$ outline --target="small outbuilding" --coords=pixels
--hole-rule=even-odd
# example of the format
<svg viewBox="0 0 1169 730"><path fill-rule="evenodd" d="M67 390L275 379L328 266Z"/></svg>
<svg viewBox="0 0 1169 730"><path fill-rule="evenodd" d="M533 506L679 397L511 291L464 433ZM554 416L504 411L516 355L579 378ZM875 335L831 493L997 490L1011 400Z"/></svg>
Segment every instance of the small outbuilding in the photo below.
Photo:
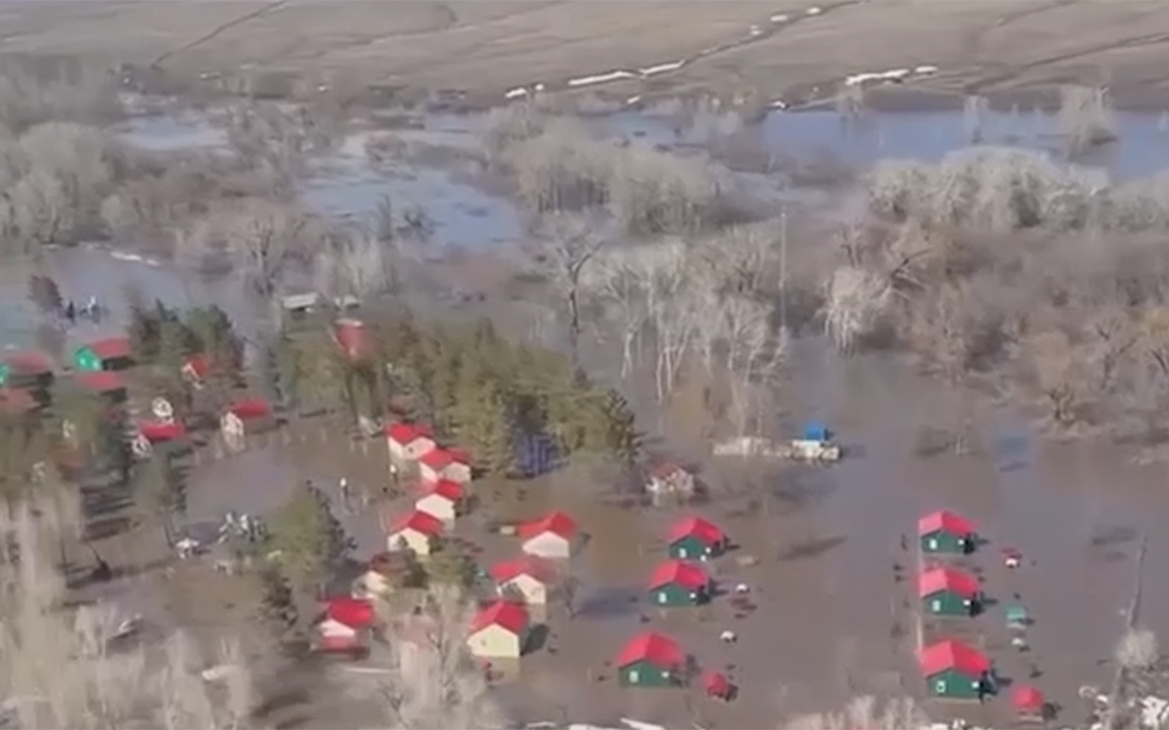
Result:
<svg viewBox="0 0 1169 730"><path fill-rule="evenodd" d="M694 475L686 468L676 463L666 462L657 465L649 471L645 489L656 504L676 504L688 502L693 496L696 488L696 481Z"/></svg>
<svg viewBox="0 0 1169 730"><path fill-rule="evenodd" d="M189 384L199 387L205 383L211 372L212 368L212 361L206 354L196 354L189 357L183 364L180 370L182 376Z"/></svg>
<svg viewBox="0 0 1169 730"><path fill-rule="evenodd" d="M415 503L415 508L419 511L429 514L439 519L448 527L454 524L463 507L466 497L465 491L462 484L448 479L441 479L433 482L420 482L418 496Z"/></svg>
<svg viewBox="0 0 1169 730"><path fill-rule="evenodd" d="M615 661L619 684L624 687L666 687L678 685L683 679L686 666L686 656L679 644L672 639L655 632L648 632L635 637L626 644Z"/></svg>
<svg viewBox="0 0 1169 730"><path fill-rule="evenodd" d="M935 567L923 571L919 576L919 597L926 612L938 616L975 616L981 609L981 589L978 579L963 571L944 567Z"/></svg>
<svg viewBox="0 0 1169 730"><path fill-rule="evenodd" d="M114 371L126 369L133 365L132 349L129 337L109 337L96 340L77 348L74 352L73 362L76 369L85 372Z"/></svg>
<svg viewBox="0 0 1169 730"><path fill-rule="evenodd" d="M371 601L344 596L327 599L324 610L314 624L313 646L315 651L360 656L367 652L372 636L372 632L376 622L376 614Z"/></svg>
<svg viewBox="0 0 1169 730"><path fill-rule="evenodd" d="M48 357L42 353L33 351L8 351L0 359L0 387L9 388L21 388L33 390L44 390L52 385L54 375L52 363Z"/></svg>
<svg viewBox="0 0 1169 730"><path fill-rule="evenodd" d="M416 555L423 556L431 555L435 541L444 533L444 526L441 520L427 513L416 510L389 525L387 540L387 550L391 552L405 550L412 550Z"/></svg>
<svg viewBox="0 0 1169 730"><path fill-rule="evenodd" d="M420 477L425 481L451 480L463 484L470 484L472 477L472 470L469 457L459 450L446 448L433 448L418 459Z"/></svg>
<svg viewBox="0 0 1169 730"><path fill-rule="evenodd" d="M517 659L522 655L529 633L529 614L522 604L504 600L499 600L489 604L477 612L472 621L467 640L467 645L472 655L482 659Z"/></svg>
<svg viewBox="0 0 1169 730"><path fill-rule="evenodd" d="M1009 629L1020 630L1024 630L1030 625L1031 619L1028 611L1024 606L1015 604L1016 605L1008 605L1005 609L1006 624Z"/></svg>
<svg viewBox="0 0 1169 730"><path fill-rule="evenodd" d="M569 559L572 555L578 539L578 529L575 521L564 512L556 511L538 520L520 525L517 530L518 536L523 540L521 548L525 554L552 559Z"/></svg>
<svg viewBox="0 0 1169 730"><path fill-rule="evenodd" d="M930 695L940 699L963 700L979 700L994 690L990 661L984 654L965 643L954 639L947 639L923 648L919 655L919 665Z"/></svg>
<svg viewBox="0 0 1169 730"><path fill-rule="evenodd" d="M676 523L669 531L668 538L670 557L681 560L706 560L718 557L726 551L729 541L724 532L712 523L700 517L689 516Z"/></svg>
<svg viewBox="0 0 1169 730"><path fill-rule="evenodd" d="M236 400L226 409L220 420L221 431L228 444L234 447L242 446L246 436L270 430L277 425L274 409L268 401L258 397L248 397Z"/></svg>
<svg viewBox="0 0 1169 730"><path fill-rule="evenodd" d="M490 568L489 573L494 580L502 598L518 600L530 605L546 605L557 576L556 567L549 562L536 556L525 555L518 558L497 563Z"/></svg>
<svg viewBox="0 0 1169 730"><path fill-rule="evenodd" d="M161 421L154 420L138 423L138 433L153 447L158 447L164 445L178 445L186 442L188 434L186 429L181 422L173 421Z"/></svg>
<svg viewBox="0 0 1169 730"><path fill-rule="evenodd" d="M384 428L391 459L400 462L415 461L437 447L433 432L429 427L421 424L399 422L391 424Z"/></svg>
<svg viewBox="0 0 1169 730"><path fill-rule="evenodd" d="M98 371L96 372L78 372L74 377L74 381L84 392L99 396L111 403L121 403L126 401L128 392L126 383L118 373L107 371Z"/></svg>
<svg viewBox="0 0 1169 730"><path fill-rule="evenodd" d="M333 334L334 341L347 361L356 364L367 363L373 358L375 349L373 336L363 321L353 318L338 318L334 323Z"/></svg>
<svg viewBox="0 0 1169 730"><path fill-rule="evenodd" d="M1010 702L1019 719L1035 721L1046 719L1048 712L1048 703L1044 694L1032 685L1021 684L1011 686L1010 697Z"/></svg>
<svg viewBox="0 0 1169 730"><path fill-rule="evenodd" d="M651 603L660 607L673 607L694 606L706 603L712 596L711 581L705 570L697 564L679 560L671 560L657 566L651 576L649 583L649 595Z"/></svg>
<svg viewBox="0 0 1169 730"><path fill-rule="evenodd" d="M730 701L733 697L735 692L735 688L726 674L715 671L706 671L702 677L703 687L707 697L721 701L726 702Z"/></svg>
<svg viewBox="0 0 1169 730"><path fill-rule="evenodd" d="M354 597L363 598L385 597L391 595L398 588L417 578L420 585L425 577L418 563L408 551L377 553L369 560L366 571L354 581L352 588Z"/></svg>
<svg viewBox="0 0 1169 730"><path fill-rule="evenodd" d="M942 510L927 514L919 520L918 529L921 550L926 553L968 554L976 549L976 527L972 521L954 512L947 510Z"/></svg>

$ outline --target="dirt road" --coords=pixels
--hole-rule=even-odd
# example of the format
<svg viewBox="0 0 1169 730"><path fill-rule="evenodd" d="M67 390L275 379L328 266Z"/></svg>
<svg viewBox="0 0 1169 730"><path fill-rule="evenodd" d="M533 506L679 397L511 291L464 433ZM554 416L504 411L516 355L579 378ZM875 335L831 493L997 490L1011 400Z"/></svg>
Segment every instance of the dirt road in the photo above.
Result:
<svg viewBox="0 0 1169 730"><path fill-rule="evenodd" d="M471 0L449 2L359 1L173 2L68 2L7 4L0 14L0 54L78 54L95 61L144 63L197 74L285 71L314 78L338 72L350 80L430 90L462 89L493 99L516 87L542 82L550 89L567 87L568 80L626 70L630 77L587 87L633 95L703 88L726 93L754 90L772 100L800 90L829 86L854 73L924 66L938 67L925 84L948 91L968 87L979 91L1032 90L1067 80L1111 84L1124 106L1159 105L1164 63L1169 57L1169 5L1143 0L1034 0L1024 3L1001 0L843 0L818 4L805 0L738 1L642 0L638 2Z"/></svg>

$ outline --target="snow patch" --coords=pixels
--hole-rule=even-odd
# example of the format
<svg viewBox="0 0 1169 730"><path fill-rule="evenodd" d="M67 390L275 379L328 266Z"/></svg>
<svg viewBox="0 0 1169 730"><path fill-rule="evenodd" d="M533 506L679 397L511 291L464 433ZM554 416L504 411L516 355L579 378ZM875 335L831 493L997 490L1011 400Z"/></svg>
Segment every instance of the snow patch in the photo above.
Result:
<svg viewBox="0 0 1169 730"><path fill-rule="evenodd" d="M659 64L639 69L638 72L641 76L646 77L652 76L657 74L669 72L681 69L686 63L686 59Z"/></svg>
<svg viewBox="0 0 1169 730"><path fill-rule="evenodd" d="M816 6L807 9L804 13L808 16L815 16L819 15L823 12L822 8Z"/></svg>
<svg viewBox="0 0 1169 730"><path fill-rule="evenodd" d="M789 15L785 14L775 14L769 17L769 21L772 23L786 23L789 19Z"/></svg>

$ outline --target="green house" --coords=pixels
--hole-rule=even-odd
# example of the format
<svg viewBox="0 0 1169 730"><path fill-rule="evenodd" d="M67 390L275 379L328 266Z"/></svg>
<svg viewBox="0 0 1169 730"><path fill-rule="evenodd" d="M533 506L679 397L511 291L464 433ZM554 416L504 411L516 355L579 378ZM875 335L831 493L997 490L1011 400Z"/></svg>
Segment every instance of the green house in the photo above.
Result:
<svg viewBox="0 0 1169 730"><path fill-rule="evenodd" d="M950 511L940 511L926 515L919 520L918 530L921 550L925 553L944 554L967 554L974 551L976 544L976 535L973 523L967 519Z"/></svg>
<svg viewBox="0 0 1169 730"><path fill-rule="evenodd" d="M132 354L129 339L124 337L112 337L98 340L79 347L74 353L73 362L76 369L85 372L113 371L125 369L133 365Z"/></svg>
<svg viewBox="0 0 1169 730"><path fill-rule="evenodd" d="M954 640L944 640L923 649L919 657L920 667L929 695L938 699L961 700L980 700L994 691L990 662L982 653L962 642Z"/></svg>
<svg viewBox="0 0 1169 730"><path fill-rule="evenodd" d="M52 365L47 357L38 352L6 352L0 362L0 387L13 388L22 388L37 391L48 389L52 384L54 376Z"/></svg>
<svg viewBox="0 0 1169 730"><path fill-rule="evenodd" d="M919 594L924 612L938 616L973 616L981 610L981 590L978 580L965 572L949 568L936 567L923 571L919 577Z"/></svg>
<svg viewBox="0 0 1169 730"><path fill-rule="evenodd" d="M670 560L658 566L653 572L649 585L649 599L652 604L659 607L679 607L699 605L708 601L711 594L709 577L700 566L678 560Z"/></svg>
<svg viewBox="0 0 1169 730"><path fill-rule="evenodd" d="M618 684L623 687L670 687L679 684L683 676L686 658L679 645L671 639L660 634L650 632L636 637L625 646L615 662L618 673Z"/></svg>
<svg viewBox="0 0 1169 730"><path fill-rule="evenodd" d="M728 538L718 527L706 520L696 517L689 517L672 526L668 538L668 553L671 558L678 560L706 560L718 557L724 553L728 545Z"/></svg>

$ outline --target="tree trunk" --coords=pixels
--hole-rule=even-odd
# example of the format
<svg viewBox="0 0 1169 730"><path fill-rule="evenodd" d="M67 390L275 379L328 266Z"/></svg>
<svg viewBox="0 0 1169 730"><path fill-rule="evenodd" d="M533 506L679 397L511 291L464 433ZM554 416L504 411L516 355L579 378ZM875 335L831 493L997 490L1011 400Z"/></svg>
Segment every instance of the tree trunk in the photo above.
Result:
<svg viewBox="0 0 1169 730"><path fill-rule="evenodd" d="M579 294L577 286L574 283L569 290L567 298L569 310L569 338L570 354L574 367L579 366L579 342L581 330L579 304Z"/></svg>

